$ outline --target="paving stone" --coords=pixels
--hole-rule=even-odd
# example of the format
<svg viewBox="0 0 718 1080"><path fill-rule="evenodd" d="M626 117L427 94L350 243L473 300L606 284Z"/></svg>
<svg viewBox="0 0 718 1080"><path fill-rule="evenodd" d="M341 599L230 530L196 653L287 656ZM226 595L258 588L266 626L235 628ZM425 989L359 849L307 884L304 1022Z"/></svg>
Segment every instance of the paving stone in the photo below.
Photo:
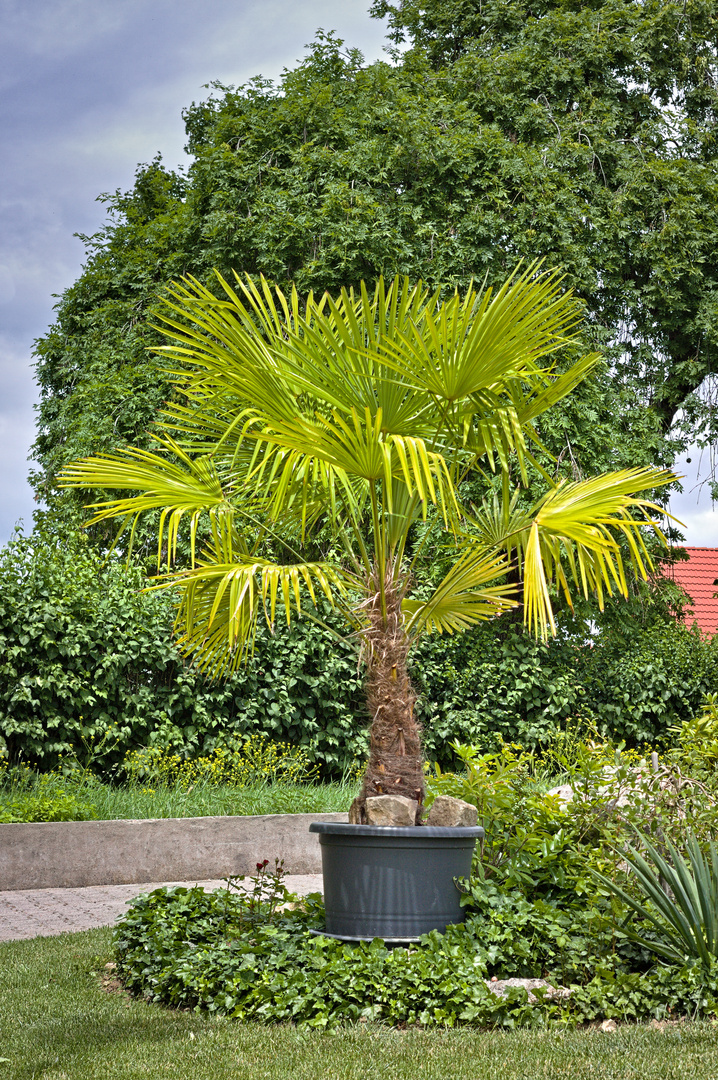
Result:
<svg viewBox="0 0 718 1080"><path fill-rule="evenodd" d="M197 882L162 882L77 888L26 890L0 891L0 941L28 939L38 936L52 936L67 932L73 932L112 924L126 909L127 902L141 893L166 885L200 885L208 891L223 886L222 879ZM287 875L285 882L288 889L301 895L322 890L322 875Z"/></svg>

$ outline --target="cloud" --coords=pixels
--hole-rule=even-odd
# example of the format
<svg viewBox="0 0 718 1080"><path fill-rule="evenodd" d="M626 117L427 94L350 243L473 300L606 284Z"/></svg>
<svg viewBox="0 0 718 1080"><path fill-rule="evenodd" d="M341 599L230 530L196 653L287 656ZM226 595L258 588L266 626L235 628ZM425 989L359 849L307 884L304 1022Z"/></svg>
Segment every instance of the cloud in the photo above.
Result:
<svg viewBox="0 0 718 1080"><path fill-rule="evenodd" d="M685 543L691 546L718 547L718 510L711 501L707 480L711 470L710 456L695 445L687 454L677 459L673 470L682 478L681 483L684 491L671 495L668 509L671 514L682 522L681 532L685 535Z"/></svg>
<svg viewBox="0 0 718 1080"><path fill-rule="evenodd" d="M40 3L28 4L26 0L6 0L3 15L3 37L8 51L28 58L65 60L82 52L90 45L97 47L103 39L116 34L123 24L131 21L137 10L145 6L142 0L116 0L111 4L99 4L94 0L45 0Z"/></svg>
<svg viewBox="0 0 718 1080"><path fill-rule="evenodd" d="M703 547L718 547L718 512L713 508L699 508L674 514L684 522L685 527L681 530L686 537L685 543L690 546Z"/></svg>
<svg viewBox="0 0 718 1080"><path fill-rule="evenodd" d="M35 438L35 428L33 406L35 394L29 351L5 336L0 336L0 384L3 388L3 404L0 413L0 442L2 466L0 473L0 542L7 541L19 519L24 519L25 530L30 532L35 504L32 492L27 482L29 448Z"/></svg>
<svg viewBox="0 0 718 1080"><path fill-rule="evenodd" d="M15 298L16 289L15 288L15 279L12 271L9 266L0 264L0 305L12 303Z"/></svg>

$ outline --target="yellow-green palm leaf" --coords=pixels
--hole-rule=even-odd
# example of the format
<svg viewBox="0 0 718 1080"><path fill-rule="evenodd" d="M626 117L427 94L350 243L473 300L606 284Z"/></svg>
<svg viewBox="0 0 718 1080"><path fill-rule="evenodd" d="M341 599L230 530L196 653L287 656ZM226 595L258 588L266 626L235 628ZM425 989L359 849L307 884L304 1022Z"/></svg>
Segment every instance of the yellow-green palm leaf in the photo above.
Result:
<svg viewBox="0 0 718 1080"><path fill-rule="evenodd" d="M619 541L625 541L634 570L645 579L653 564L642 535L645 526L662 538L655 518L665 514L659 505L642 497L640 493L671 483L676 477L665 469L637 468L618 471L580 481L558 483L531 508L521 509L515 496L508 504L496 498L476 516L477 542L495 549L502 549L515 559L523 580L526 624L543 637L555 628L549 585L554 581L570 604L572 600L572 586L586 596L595 593L602 608L606 594L626 593L626 579Z"/></svg>
<svg viewBox="0 0 718 1080"><path fill-rule="evenodd" d="M70 463L63 472L63 482L65 487L86 487L129 490L139 494L89 504L88 508L96 511L88 524L118 517L133 519L133 529L140 515L150 510L161 510L158 534L158 561L167 529L167 560L175 556L179 530L184 518L189 517L191 541L193 553L199 517L204 512L229 511L228 498L212 458L205 456L190 457L171 437L159 438L166 454L127 447L113 455L101 454Z"/></svg>
<svg viewBox="0 0 718 1080"><path fill-rule="evenodd" d="M512 595L516 590L516 586L499 583L510 567L505 556L488 553L472 545L459 556L442 581L427 600L405 599L402 606L407 616L407 631L414 637L431 632L448 633L461 632L483 620L500 614L515 605Z"/></svg>
<svg viewBox="0 0 718 1080"><path fill-rule="evenodd" d="M193 547L191 568L166 576L161 587L175 586L179 597L178 629L183 646L214 676L239 662L250 647L261 611L272 623L278 603L289 618L322 597L347 611L347 597L375 587L379 613L387 614L386 589L405 592L417 524L435 504L456 547L454 563L428 600L404 597L404 629L415 637L424 632L458 632L514 603L505 574L516 567L523 573L526 621L544 636L554 627L551 590L595 592L602 604L605 593L627 590L620 544L640 575L651 565L640 531L658 511L640 492L670 482L670 474L656 470L630 470L574 484L555 484L531 509L507 498L470 517L461 505L460 485L475 470L513 471L526 483L531 443L541 446L532 422L572 390L597 361L593 353L577 359L556 375L556 356L569 344L575 355L580 304L562 285L560 275L532 265L516 273L498 291L469 289L448 297L404 278L316 298L271 288L264 279L217 277L218 296L192 277L170 286L161 318L169 344L159 350L174 365L175 396L162 415L157 450L128 449L72 463L61 476L64 485L108 490L108 500L92 504L94 522L117 517L134 524L147 511L160 511L158 551L166 544L169 563L177 556L179 531L186 523ZM318 535L331 557L306 558L301 547ZM213 538L196 561L196 535L204 519Z"/></svg>
<svg viewBox="0 0 718 1080"><path fill-rule="evenodd" d="M289 625L293 611L298 617L302 612L302 592L306 591L308 599L315 605L318 595L323 595L332 606L344 601L351 578L333 565L317 563L278 564L234 551L224 551L221 546L209 549L194 568L168 576L160 588L179 587L180 600L175 624L180 647L198 660L198 666L213 677L236 668L244 659L253 642L258 618L263 613L268 624L273 626L279 602Z"/></svg>

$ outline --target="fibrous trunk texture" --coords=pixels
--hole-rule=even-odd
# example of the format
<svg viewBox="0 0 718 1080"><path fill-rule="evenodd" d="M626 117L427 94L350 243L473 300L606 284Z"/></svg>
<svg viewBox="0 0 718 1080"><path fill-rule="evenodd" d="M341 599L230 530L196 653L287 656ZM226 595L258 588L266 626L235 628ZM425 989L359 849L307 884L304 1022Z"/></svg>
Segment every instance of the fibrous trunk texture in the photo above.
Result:
<svg viewBox="0 0 718 1080"><path fill-rule="evenodd" d="M366 687L368 708L371 716L370 737L370 754L362 791L353 807L352 820L365 821L365 801L367 797L388 794L401 795L417 801L416 819L419 824L425 791L420 729L414 714L416 698L408 673L407 662L409 642L403 623L401 604L408 582L396 584L388 567L385 582L385 603L383 611L377 572L372 581L372 594L364 607L368 625L364 633L364 653L368 670Z"/></svg>

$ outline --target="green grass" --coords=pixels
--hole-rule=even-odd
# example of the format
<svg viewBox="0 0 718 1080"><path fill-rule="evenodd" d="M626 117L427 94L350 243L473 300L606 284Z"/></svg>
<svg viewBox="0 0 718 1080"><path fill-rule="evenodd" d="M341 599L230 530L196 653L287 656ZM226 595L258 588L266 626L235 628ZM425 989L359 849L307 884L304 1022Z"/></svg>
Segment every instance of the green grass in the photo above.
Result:
<svg viewBox="0 0 718 1080"><path fill-rule="evenodd" d="M189 791L184 791L179 787L155 787L151 784L122 786L94 785L87 796L97 809L97 819L186 817L288 813L311 813L347 811L356 793L357 785L339 782L322 784L269 783L265 781L258 781L241 788L225 785L202 784Z"/></svg>
<svg viewBox="0 0 718 1080"><path fill-rule="evenodd" d="M351 782L338 782L321 784L275 783L259 780L241 788L227 784L198 783L187 791L180 786L156 785L150 782L110 785L90 776L78 782L66 780L59 776L44 776L23 785L22 792L0 789L0 814L7 805L26 807L22 814L26 820L48 820L48 807L54 798L56 806L91 806L93 811L80 815L99 820L192 817L284 813L314 813L347 811L358 789L358 784ZM36 816L41 801L43 816ZM58 798L58 792L65 792L65 797Z"/></svg>
<svg viewBox="0 0 718 1080"><path fill-rule="evenodd" d="M170 1011L102 989L100 975L111 956L109 929L0 945L0 1059L0 1075L17 1080L149 1080L318 1080L366 1080L366 1076L390 1076L395 1080L651 1080L714 1080L718 1077L718 1028L708 1024L676 1024L659 1031L646 1026L623 1026L613 1035L596 1030L557 1032L394 1031L375 1027L346 1028L334 1034L238 1024L230 1020L211 1020L192 1013Z"/></svg>

